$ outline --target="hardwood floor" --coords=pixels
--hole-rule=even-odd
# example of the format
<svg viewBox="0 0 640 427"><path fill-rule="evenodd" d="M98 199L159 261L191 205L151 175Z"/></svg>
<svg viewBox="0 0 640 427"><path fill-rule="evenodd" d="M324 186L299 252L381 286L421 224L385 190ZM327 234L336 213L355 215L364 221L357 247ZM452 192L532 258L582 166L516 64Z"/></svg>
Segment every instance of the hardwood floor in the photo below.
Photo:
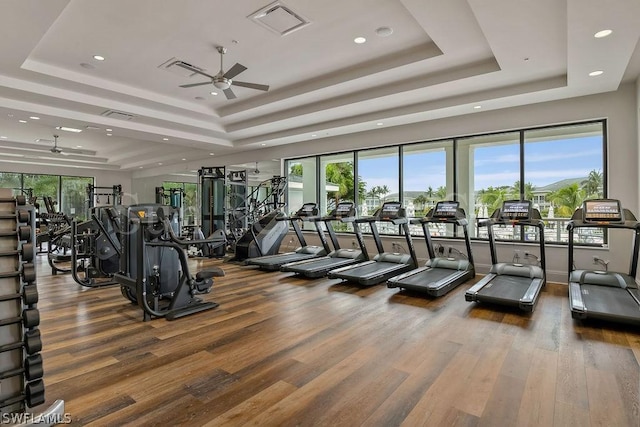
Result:
<svg viewBox="0 0 640 427"><path fill-rule="evenodd" d="M548 284L533 315L464 301L465 284L439 300L399 292L381 285L363 288L326 279L308 280L282 273L269 273L214 260L197 263L224 267L227 276L216 280L213 292L204 298L221 303L219 308L170 322L163 319L142 322L142 312L122 298L119 288L82 289L68 276L50 276L48 268L40 267L38 278L48 404L63 398L75 425L111 425L270 426L309 425L356 426L447 426L452 425L479 426L640 426L640 329L599 323L580 324L570 318L566 285Z"/></svg>

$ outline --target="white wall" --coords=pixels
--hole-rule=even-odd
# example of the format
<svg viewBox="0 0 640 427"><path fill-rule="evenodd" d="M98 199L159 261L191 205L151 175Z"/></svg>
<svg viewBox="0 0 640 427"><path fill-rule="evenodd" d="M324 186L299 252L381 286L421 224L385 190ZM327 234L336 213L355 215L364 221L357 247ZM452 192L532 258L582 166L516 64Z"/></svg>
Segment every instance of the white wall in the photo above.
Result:
<svg viewBox="0 0 640 427"><path fill-rule="evenodd" d="M640 211L640 203L638 189L640 178L638 171L640 156L638 149L639 134L638 125L639 118L638 107L639 90L636 84L621 85L618 91L601 94L492 111L484 111L462 116L436 120L410 125L377 129L364 133L333 137L264 149L216 158L217 162L227 164L269 158L288 158L314 154L331 153L359 148L364 148L520 128L604 118L608 119L608 196L620 199L625 206L636 212ZM611 233L609 247L604 249L579 249L576 253L576 263L578 267L589 268L594 254L611 261L609 266L611 270L627 271L629 260L630 235L626 233ZM565 246L548 245L547 250L547 269L549 280L566 282L567 268L567 250ZM487 243L477 242L472 246L479 272L486 272L490 264ZM534 247L523 245L501 244L498 255L510 261L513 248L533 251ZM424 241L415 241L421 259L425 257ZM343 240L346 247L350 247L351 238L347 236Z"/></svg>

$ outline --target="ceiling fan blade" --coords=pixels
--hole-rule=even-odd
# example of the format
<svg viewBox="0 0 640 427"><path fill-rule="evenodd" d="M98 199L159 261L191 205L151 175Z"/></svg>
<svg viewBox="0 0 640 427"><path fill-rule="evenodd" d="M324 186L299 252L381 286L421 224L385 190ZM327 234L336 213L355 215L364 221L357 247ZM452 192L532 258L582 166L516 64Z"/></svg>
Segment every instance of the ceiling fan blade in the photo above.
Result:
<svg viewBox="0 0 640 427"><path fill-rule="evenodd" d="M235 94L232 90L233 89L229 88L223 91L225 95L228 100L232 99L236 99L236 95Z"/></svg>
<svg viewBox="0 0 640 427"><path fill-rule="evenodd" d="M246 67L238 63L237 63L231 67L223 76L224 78L231 79L241 73L247 69Z"/></svg>
<svg viewBox="0 0 640 427"><path fill-rule="evenodd" d="M214 78L214 77L195 68L190 67L185 64L181 63L177 63L176 65L187 70L207 77L211 79L212 81Z"/></svg>
<svg viewBox="0 0 640 427"><path fill-rule="evenodd" d="M267 85L258 84L239 81L232 80L232 85L254 89L265 91L269 91L269 86Z"/></svg>
<svg viewBox="0 0 640 427"><path fill-rule="evenodd" d="M210 81L206 82L195 83L182 85L178 86L182 88L187 88L199 86L211 84L213 83Z"/></svg>

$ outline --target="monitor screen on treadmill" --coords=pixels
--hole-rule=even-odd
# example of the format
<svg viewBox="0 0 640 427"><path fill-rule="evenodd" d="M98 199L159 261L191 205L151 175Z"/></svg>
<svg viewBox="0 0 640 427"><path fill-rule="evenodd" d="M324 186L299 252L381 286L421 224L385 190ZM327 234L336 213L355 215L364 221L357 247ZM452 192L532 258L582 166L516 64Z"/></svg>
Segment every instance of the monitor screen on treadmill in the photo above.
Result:
<svg viewBox="0 0 640 427"><path fill-rule="evenodd" d="M350 203L344 202L346 203L339 203L336 209L336 213L343 213L341 214L348 213L353 207L353 203L348 202Z"/></svg>
<svg viewBox="0 0 640 427"><path fill-rule="evenodd" d="M502 218L513 220L518 220L527 219L530 217L531 203L530 201L504 201L500 214Z"/></svg>
<svg viewBox="0 0 640 427"><path fill-rule="evenodd" d="M434 212L433 217L448 218L453 218L456 216L459 205L459 202L453 201L442 201L437 203Z"/></svg>
<svg viewBox="0 0 640 427"><path fill-rule="evenodd" d="M387 202L382 207L380 216L381 218L390 219L394 219L398 217L398 214L401 207L401 204L397 202Z"/></svg>
<svg viewBox="0 0 640 427"><path fill-rule="evenodd" d="M297 214L299 215L297 216L311 216L317 214L317 204L315 203L305 203L299 210Z"/></svg>
<svg viewBox="0 0 640 427"><path fill-rule="evenodd" d="M607 199L609 200L588 200L583 202L583 217L585 222L592 221L622 221L622 212L619 200Z"/></svg>

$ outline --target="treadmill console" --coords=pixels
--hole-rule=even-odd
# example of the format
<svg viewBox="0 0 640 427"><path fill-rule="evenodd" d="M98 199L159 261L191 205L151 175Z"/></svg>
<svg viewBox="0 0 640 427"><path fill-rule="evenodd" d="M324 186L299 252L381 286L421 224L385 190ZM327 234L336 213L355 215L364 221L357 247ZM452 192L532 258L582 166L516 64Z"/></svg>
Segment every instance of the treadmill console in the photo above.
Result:
<svg viewBox="0 0 640 427"><path fill-rule="evenodd" d="M317 203L306 203L297 211L296 216L299 217L305 217L316 216L318 213Z"/></svg>
<svg viewBox="0 0 640 427"><path fill-rule="evenodd" d="M334 212L334 216L339 219L342 218L355 216L355 208L353 202L340 202L337 206Z"/></svg>
<svg viewBox="0 0 640 427"><path fill-rule="evenodd" d="M380 210L379 218L383 220L392 220L397 219L404 216L404 212L399 202L385 202Z"/></svg>
<svg viewBox="0 0 640 427"><path fill-rule="evenodd" d="M521 201L513 200L511 201L504 201L502 207L500 211L500 218L505 220L512 221L528 220L531 216L531 201Z"/></svg>
<svg viewBox="0 0 640 427"><path fill-rule="evenodd" d="M586 223L591 222L595 223L610 222L623 222L623 213L620 202L619 200L611 199L594 199L592 200L587 200L583 202L583 221Z"/></svg>
<svg viewBox="0 0 640 427"><path fill-rule="evenodd" d="M445 220L448 219L456 218L459 206L459 202L455 201L439 201L434 209L432 214L432 218L441 219Z"/></svg>

